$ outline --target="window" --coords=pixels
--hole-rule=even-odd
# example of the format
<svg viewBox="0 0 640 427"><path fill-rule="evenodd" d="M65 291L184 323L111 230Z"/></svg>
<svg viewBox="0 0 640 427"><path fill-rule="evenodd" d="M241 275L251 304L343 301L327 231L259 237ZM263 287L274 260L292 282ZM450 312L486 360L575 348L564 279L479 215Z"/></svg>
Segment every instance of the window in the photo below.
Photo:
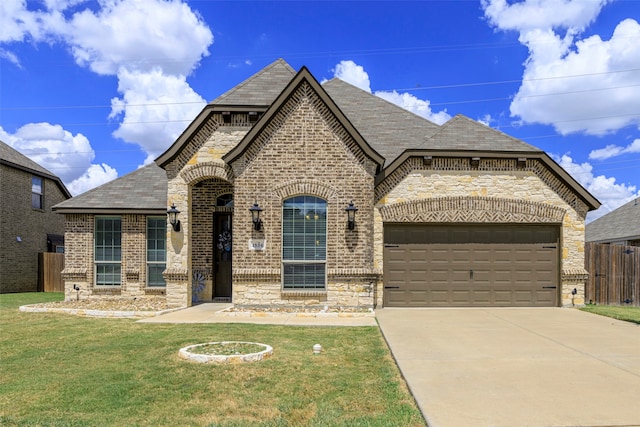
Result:
<svg viewBox="0 0 640 427"><path fill-rule="evenodd" d="M326 232L327 204L325 200L311 196L296 196L283 201L283 289L290 290L326 289Z"/></svg>
<svg viewBox="0 0 640 427"><path fill-rule="evenodd" d="M96 274L96 286L120 286L121 282L121 217L97 217L95 221L94 251L94 255Z"/></svg>
<svg viewBox="0 0 640 427"><path fill-rule="evenodd" d="M37 209L44 209L43 200L43 185L42 178L33 176L32 179L32 198L31 202L32 204L32 208Z"/></svg>
<svg viewBox="0 0 640 427"><path fill-rule="evenodd" d="M233 194L229 193L228 194L224 194L218 197L216 201L216 206L219 207L228 207L233 208Z"/></svg>
<svg viewBox="0 0 640 427"><path fill-rule="evenodd" d="M151 287L162 286L166 286L163 275L162 274L166 267L166 217L147 217L147 286Z"/></svg>

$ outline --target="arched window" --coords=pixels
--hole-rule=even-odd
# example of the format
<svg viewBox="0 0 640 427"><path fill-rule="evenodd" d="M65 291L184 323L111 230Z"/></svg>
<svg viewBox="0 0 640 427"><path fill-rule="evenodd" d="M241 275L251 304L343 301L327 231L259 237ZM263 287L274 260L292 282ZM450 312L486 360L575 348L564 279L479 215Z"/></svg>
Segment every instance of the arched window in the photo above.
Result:
<svg viewBox="0 0 640 427"><path fill-rule="evenodd" d="M283 288L289 290L326 289L326 246L327 224L327 202L319 197L308 196L296 196L283 201L283 252L282 256L283 270Z"/></svg>

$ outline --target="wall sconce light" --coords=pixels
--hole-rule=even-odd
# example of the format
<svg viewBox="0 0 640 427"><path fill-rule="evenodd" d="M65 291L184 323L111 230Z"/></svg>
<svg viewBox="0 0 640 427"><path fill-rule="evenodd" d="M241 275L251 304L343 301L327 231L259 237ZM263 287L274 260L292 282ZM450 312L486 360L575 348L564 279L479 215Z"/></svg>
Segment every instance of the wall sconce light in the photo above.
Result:
<svg viewBox="0 0 640 427"><path fill-rule="evenodd" d="M255 231L260 231L262 227L262 221L260 218L260 214L263 210L264 209L260 208L257 202L254 202L253 206L248 210L251 212L253 226Z"/></svg>
<svg viewBox="0 0 640 427"><path fill-rule="evenodd" d="M176 209L175 205L172 201L172 205L171 207L167 212L170 224L172 225L174 231L179 232L180 230L180 222L177 218L180 212L180 211Z"/></svg>
<svg viewBox="0 0 640 427"><path fill-rule="evenodd" d="M351 201L348 206L345 210L347 214L348 225L348 229L350 230L354 230L355 226L355 214L358 210L359 209L354 206L353 201Z"/></svg>

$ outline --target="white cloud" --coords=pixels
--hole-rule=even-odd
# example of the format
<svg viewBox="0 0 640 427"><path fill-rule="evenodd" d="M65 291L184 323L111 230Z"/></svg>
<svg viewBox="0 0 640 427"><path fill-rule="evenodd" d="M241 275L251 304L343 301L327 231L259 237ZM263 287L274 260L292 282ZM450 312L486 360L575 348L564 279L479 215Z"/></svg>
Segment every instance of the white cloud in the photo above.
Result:
<svg viewBox="0 0 640 427"><path fill-rule="evenodd" d="M510 4L503 0L484 0L483 5L487 19L498 29L519 31L521 43L529 48L529 56L526 61L522 84L511 103L511 114L521 118L524 123L538 123L552 125L561 134L580 132L596 135L604 135L630 125L640 125L640 118L637 101L640 97L640 47L637 41L640 37L640 25L634 19L626 19L618 24L609 40L603 40L598 34L580 40L579 34L596 19L600 11L609 1L531 0ZM564 30L564 35L559 35L558 30Z"/></svg>
<svg viewBox="0 0 640 427"><path fill-rule="evenodd" d="M96 7L83 7L85 0L43 0L43 5L27 5L26 0L1 0L0 5L0 43L7 43L0 50L0 57L20 66L20 58L8 49L11 42L38 42L61 43L67 47L78 65L86 67L99 75L114 75L119 79L118 90L122 97L112 99L112 110L109 118L123 120L113 135L128 142L136 144L147 154L146 164L167 148L206 103L188 84L185 77L198 66L199 61L209 54L208 48L213 42L213 34L200 15L181 0L98 0ZM80 154L68 171L50 157L42 160L66 182L82 178L75 187L85 189L92 183L99 183L114 175L115 170L106 165L93 165ZM82 161L84 169L77 163Z"/></svg>
<svg viewBox="0 0 640 427"><path fill-rule="evenodd" d="M23 126L12 134L0 127L0 139L54 174L62 180L73 195L87 190L117 177L117 171L104 163L101 167L92 163L95 157L95 153L87 138L81 134L74 135L60 126L47 123L32 123ZM101 168L105 173L100 175L96 168Z"/></svg>
<svg viewBox="0 0 640 427"><path fill-rule="evenodd" d="M350 60L343 60L335 66L333 70L334 76L350 84L370 93L371 93L370 80L368 74L363 67Z"/></svg>
<svg viewBox="0 0 640 427"><path fill-rule="evenodd" d="M115 169L104 163L100 164L102 165L92 164L83 174L83 175L71 182L67 187L72 195L77 195L113 180L117 178L118 174Z"/></svg>
<svg viewBox="0 0 640 427"><path fill-rule="evenodd" d="M589 158L596 160L604 160L625 154L632 153L640 153L640 139L636 139L630 144L625 147L620 146L616 145L608 145L603 148L594 150L589 153Z"/></svg>
<svg viewBox="0 0 640 427"><path fill-rule="evenodd" d="M581 30L594 21L603 7L613 0L527 0L509 4L506 0L482 0L481 3L487 18L491 24L503 30L511 30L524 31L542 28L573 28Z"/></svg>
<svg viewBox="0 0 640 427"><path fill-rule="evenodd" d="M213 35L200 16L190 9L188 5L179 1L142 0L132 1L116 1L101 1L102 8L97 12L87 9L73 15L69 22L64 35L77 62L81 65L85 65L98 74L115 75L122 66L129 70L150 71L159 66L168 74L185 75L192 71L202 57L209 54L208 47L213 41Z"/></svg>
<svg viewBox="0 0 640 427"><path fill-rule="evenodd" d="M448 121L452 117L444 110L434 113L431 109L429 100L422 100L409 93L399 93L395 91L376 91L375 95L399 106L437 124L442 124Z"/></svg>
<svg viewBox="0 0 640 427"><path fill-rule="evenodd" d="M452 117L444 110L437 112L432 112L429 100L422 100L409 93L401 93L395 91L376 91L374 95L386 100L428 120L438 124L444 123ZM334 76L370 93L371 93L370 77L363 67L350 60L342 60L333 70Z"/></svg>
<svg viewBox="0 0 640 427"><path fill-rule="evenodd" d="M113 98L111 102L112 106L110 118L122 117L122 121L119 127L113 134L125 141L139 145L148 155L145 164L150 162L164 151L180 134L206 104L205 100L195 93L182 76L165 75L161 70L157 69L150 72L132 72L122 69L118 75L119 81L118 91L124 95L120 98Z"/></svg>
<svg viewBox="0 0 640 427"><path fill-rule="evenodd" d="M602 205L597 211L591 212L587 215L587 223L613 210L635 198L640 196L640 191L636 191L636 186L623 183L616 183L615 177L607 177L603 175L594 175L593 170L593 166L587 162L581 163L575 163L568 153L561 156L552 156L567 172L600 201Z"/></svg>

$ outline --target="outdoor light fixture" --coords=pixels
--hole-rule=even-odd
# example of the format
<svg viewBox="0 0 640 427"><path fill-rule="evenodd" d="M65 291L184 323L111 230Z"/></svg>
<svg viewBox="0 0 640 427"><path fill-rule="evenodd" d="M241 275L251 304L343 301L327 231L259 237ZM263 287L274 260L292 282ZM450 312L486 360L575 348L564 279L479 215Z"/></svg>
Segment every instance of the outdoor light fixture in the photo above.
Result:
<svg viewBox="0 0 640 427"><path fill-rule="evenodd" d="M261 230L262 226L262 221L260 218L260 213L263 209L259 207L258 203L254 202L253 206L248 210L251 212L254 230L259 231Z"/></svg>
<svg viewBox="0 0 640 427"><path fill-rule="evenodd" d="M350 230L354 230L355 226L355 213L359 210L354 205L353 201L351 201L348 206L345 210L347 214L348 225L348 229Z"/></svg>
<svg viewBox="0 0 640 427"><path fill-rule="evenodd" d="M169 218L169 221L172 226L174 231L179 232L180 230L180 222L177 218L180 212L181 211L177 210L174 203L173 202L171 207L168 211L167 209L167 214Z"/></svg>

